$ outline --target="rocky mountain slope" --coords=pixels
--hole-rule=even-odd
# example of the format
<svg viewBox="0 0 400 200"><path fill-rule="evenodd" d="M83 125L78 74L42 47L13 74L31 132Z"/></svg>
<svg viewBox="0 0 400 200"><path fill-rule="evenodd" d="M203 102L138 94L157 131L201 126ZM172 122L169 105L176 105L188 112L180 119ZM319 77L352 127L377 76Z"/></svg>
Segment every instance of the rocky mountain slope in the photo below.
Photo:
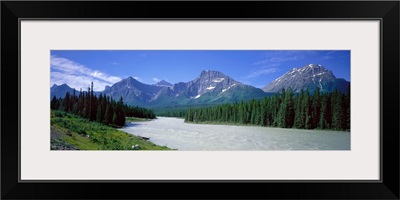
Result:
<svg viewBox="0 0 400 200"><path fill-rule="evenodd" d="M310 64L300 68L294 68L280 77L276 79L263 88L262 87L263 91L273 93L280 92L283 88L287 89L291 87L296 94L302 90L308 89L310 92L314 92L318 88L323 92L331 92L335 89L345 92L350 83L343 79L339 79L335 77L332 71L328 70L320 65L314 64Z"/></svg>

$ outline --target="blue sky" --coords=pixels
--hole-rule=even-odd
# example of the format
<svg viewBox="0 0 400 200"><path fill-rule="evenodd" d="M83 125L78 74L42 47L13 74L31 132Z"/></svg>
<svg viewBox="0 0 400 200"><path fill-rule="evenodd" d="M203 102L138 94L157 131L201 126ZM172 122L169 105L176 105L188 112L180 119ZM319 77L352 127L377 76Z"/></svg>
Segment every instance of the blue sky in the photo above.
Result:
<svg viewBox="0 0 400 200"><path fill-rule="evenodd" d="M195 79L200 74L202 70L215 70L220 71L234 79L243 83L258 87L263 87L293 68L298 68L312 63L319 64L332 71L337 78L343 78L350 81L350 51L346 50L340 51L333 51L323 50L318 51L302 50L191 50L51 50L51 85L55 84L59 85L65 83L78 90L81 88L86 89L92 80L94 83L94 91L102 91L106 85L112 86L112 84L130 76L146 84L154 84L162 79L172 83L185 82Z"/></svg>

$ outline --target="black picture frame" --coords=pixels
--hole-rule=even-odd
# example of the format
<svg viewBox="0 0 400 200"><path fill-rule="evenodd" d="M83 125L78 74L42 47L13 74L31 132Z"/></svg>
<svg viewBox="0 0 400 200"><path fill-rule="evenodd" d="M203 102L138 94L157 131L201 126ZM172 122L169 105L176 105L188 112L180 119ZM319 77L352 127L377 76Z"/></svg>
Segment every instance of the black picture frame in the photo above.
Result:
<svg viewBox="0 0 400 200"><path fill-rule="evenodd" d="M179 1L171 2L161 1L157 2L121 1L117 2L97 1L80 2L76 1L65 2L39 1L1 1L1 149L1 199L8 199L151 199L213 198L242 199L258 198L267 199L399 199L399 23L399 13L400 3L396 1L354 1L350 2L342 1L257 1L249 2L229 1L210 2L212 1L194 2ZM19 182L19 145L18 141L20 104L19 71L19 23L21 18L28 19L159 19L164 18L190 20L203 19L207 20L220 19L328 19L344 20L353 19L381 19L381 120L381 181L333 182L305 181L292 182L282 181L263 182L241 181L180 181L106 182L98 183L94 181L33 182ZM158 192L159 189L163 189L170 192Z"/></svg>

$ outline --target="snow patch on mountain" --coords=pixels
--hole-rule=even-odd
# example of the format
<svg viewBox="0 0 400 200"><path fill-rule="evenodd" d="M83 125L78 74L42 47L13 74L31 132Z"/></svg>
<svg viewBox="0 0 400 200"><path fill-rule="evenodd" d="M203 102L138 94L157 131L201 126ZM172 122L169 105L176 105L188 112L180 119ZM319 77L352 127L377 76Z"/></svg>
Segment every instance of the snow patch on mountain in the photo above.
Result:
<svg viewBox="0 0 400 200"><path fill-rule="evenodd" d="M224 78L218 78L211 81L217 83L224 81L222 80L225 80L225 78Z"/></svg>
<svg viewBox="0 0 400 200"><path fill-rule="evenodd" d="M200 93L199 95L198 95L194 97L189 97L192 99L196 99L201 97Z"/></svg>
<svg viewBox="0 0 400 200"><path fill-rule="evenodd" d="M226 92L225 91L230 89L231 88L236 85L236 84L237 83L233 84L227 88L222 90L222 92Z"/></svg>
<svg viewBox="0 0 400 200"><path fill-rule="evenodd" d="M215 87L216 86L211 86L211 85L205 89L209 90L213 90Z"/></svg>

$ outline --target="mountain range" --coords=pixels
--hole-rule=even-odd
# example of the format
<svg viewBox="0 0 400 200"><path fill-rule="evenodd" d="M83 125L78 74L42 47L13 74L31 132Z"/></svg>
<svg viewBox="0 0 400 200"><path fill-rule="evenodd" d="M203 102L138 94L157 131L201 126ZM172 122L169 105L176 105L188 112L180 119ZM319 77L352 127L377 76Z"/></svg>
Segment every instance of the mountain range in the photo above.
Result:
<svg viewBox="0 0 400 200"><path fill-rule="evenodd" d="M308 89L310 92L314 92L318 87L321 92L331 92L336 89L344 93L347 89L350 83L343 79L335 77L332 71L328 70L320 65L314 64L310 64L300 68L294 68L280 77L276 79L266 86L262 88L265 92L269 92L273 93L280 92L284 88L292 88L295 93L298 93L302 90Z"/></svg>
<svg viewBox="0 0 400 200"><path fill-rule="evenodd" d="M282 90L282 88L291 88L296 92L307 89L312 93L318 88L323 92L331 92L335 89L345 92L350 83L343 79L336 78L333 73L320 65L312 64L299 68L295 68L291 70L262 88L262 89L247 85L235 80L219 71L205 70L196 78L188 82L180 82L173 84L164 80L152 85L142 83L131 77L122 80L110 86L106 86L104 90L100 92L96 92L96 95L103 93L117 100L121 95L125 103L129 105L152 107L174 107L192 105L213 105L251 99L257 99L272 95ZM72 95L73 89L66 84L51 86L51 97L63 97L68 90Z"/></svg>

